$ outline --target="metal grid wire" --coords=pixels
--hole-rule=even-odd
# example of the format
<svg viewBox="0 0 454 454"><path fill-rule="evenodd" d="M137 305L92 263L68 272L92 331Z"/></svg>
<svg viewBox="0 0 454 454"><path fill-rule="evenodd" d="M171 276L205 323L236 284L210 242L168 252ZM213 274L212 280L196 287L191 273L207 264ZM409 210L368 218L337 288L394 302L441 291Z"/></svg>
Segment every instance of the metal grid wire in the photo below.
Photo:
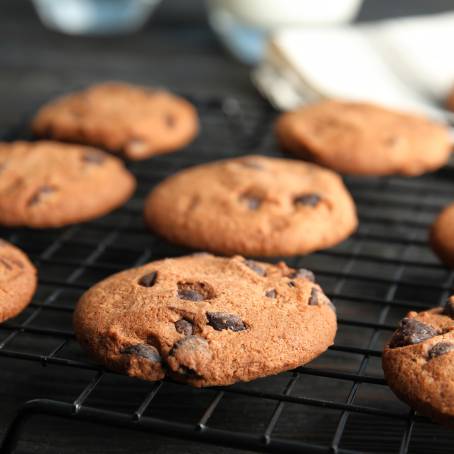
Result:
<svg viewBox="0 0 454 454"><path fill-rule="evenodd" d="M359 209L360 227L356 234L339 246L304 257L286 259L290 266L311 268L338 310L339 328L335 345L309 365L275 376L222 388L196 389L169 381L149 383L112 373L91 362L75 342L71 325L72 310L79 296L91 285L114 272L155 259L183 254L189 251L169 244L145 230L141 212L145 195L162 178L190 165L247 153L278 154L272 133L272 124L275 114L267 105L257 102L241 103L232 98L220 99L193 99L201 115L202 133L186 150L128 166L138 178L139 186L134 198L118 211L92 222L55 230L0 229L0 234L26 251L40 269L40 286L30 307L15 319L0 325L0 366L5 356L23 362L24 372L31 361L42 362L50 376L63 376L78 388L78 394L69 400L59 397L58 385L54 391L55 399L37 399L25 403L12 423L0 452L11 452L22 435L24 420L38 413L96 422L255 451L284 452L379 453L448 453L454 441L452 433L415 414L386 388L380 364L382 346L400 319L408 310L419 310L443 303L451 291L454 275L439 264L426 244L427 229L437 212L453 198L454 180L450 167L438 173L418 178L346 178ZM24 132L18 128L8 139L24 137Z"/></svg>

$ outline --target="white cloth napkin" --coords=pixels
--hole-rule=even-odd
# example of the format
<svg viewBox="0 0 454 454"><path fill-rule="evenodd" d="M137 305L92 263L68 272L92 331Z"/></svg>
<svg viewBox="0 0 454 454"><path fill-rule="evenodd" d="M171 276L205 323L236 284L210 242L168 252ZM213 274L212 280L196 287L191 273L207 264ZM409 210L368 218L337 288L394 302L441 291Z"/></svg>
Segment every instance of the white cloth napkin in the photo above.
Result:
<svg viewBox="0 0 454 454"><path fill-rule="evenodd" d="M442 120L453 122L454 115L444 111L444 102L449 91L454 85L454 12L437 15L389 20L379 22L331 28L305 28L281 30L271 36L264 61L253 71L253 79L259 89L278 109L287 110L322 97L337 97L347 99L371 101L403 110L423 113Z"/></svg>

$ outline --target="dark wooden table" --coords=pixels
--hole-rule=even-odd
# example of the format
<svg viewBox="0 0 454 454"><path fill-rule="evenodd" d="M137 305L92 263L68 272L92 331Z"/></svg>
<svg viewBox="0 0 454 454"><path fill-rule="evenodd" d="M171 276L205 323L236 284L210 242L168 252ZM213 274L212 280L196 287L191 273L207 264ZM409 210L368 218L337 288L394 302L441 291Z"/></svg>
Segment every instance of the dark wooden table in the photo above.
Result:
<svg viewBox="0 0 454 454"><path fill-rule="evenodd" d="M207 25L202 1L166 0L143 30L130 36L94 38L64 36L45 29L38 20L30 3L22 0L3 0L0 5L0 130L5 131L19 122L25 113L50 95L76 85L83 85L107 79L121 79L139 83L163 85L180 92L207 95L230 95L253 99L258 97L249 80L249 69L226 54ZM146 453L186 453L233 452L233 450L208 446L139 433L43 417L26 426L19 449L20 453L118 453L123 452ZM29 399L51 395L56 385L40 364L27 364L26 370L20 361L0 358L0 438L19 406ZM361 20L447 10L452 4L451 0L409 0L397 2L378 2L371 0L366 2L360 16ZM57 377L54 373L53 380L64 380L64 376ZM68 386L64 391L70 393Z"/></svg>

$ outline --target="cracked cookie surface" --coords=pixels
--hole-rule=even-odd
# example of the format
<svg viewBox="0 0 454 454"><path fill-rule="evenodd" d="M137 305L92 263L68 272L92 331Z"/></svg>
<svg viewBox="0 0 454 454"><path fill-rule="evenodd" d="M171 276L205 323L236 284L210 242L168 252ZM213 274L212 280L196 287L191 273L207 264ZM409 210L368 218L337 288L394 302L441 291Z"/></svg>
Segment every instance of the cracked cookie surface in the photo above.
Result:
<svg viewBox="0 0 454 454"><path fill-rule="evenodd" d="M166 179L151 192L145 203L145 218L148 225L154 230L170 241L202 250L231 255L235 254L265 256L304 254L332 246L344 240L357 228L356 210L352 199L339 176L333 172L315 165L292 160L251 155L233 159L223 160L186 169Z"/></svg>
<svg viewBox="0 0 454 454"><path fill-rule="evenodd" d="M452 147L452 141L448 128L425 118L392 110L373 104L332 100L326 100L281 115L276 124L276 133L282 146L293 154L304 159L312 160L342 173L350 174L381 175L395 174L416 175L435 170L447 163Z"/></svg>
<svg viewBox="0 0 454 454"><path fill-rule="evenodd" d="M0 323L17 315L29 304L36 289L37 283L37 271L28 258L20 249L3 240L0 240Z"/></svg>
<svg viewBox="0 0 454 454"><path fill-rule="evenodd" d="M48 141L28 142L19 141L10 143L0 143L0 224L8 226L23 226L43 228L48 227L58 227L91 219L105 214L125 203L135 189L135 179L125 168L120 160L94 148Z"/></svg>
<svg viewBox="0 0 454 454"><path fill-rule="evenodd" d="M294 270L281 263L274 265L246 260L242 257L222 258L207 254L195 254L190 256L161 260L116 274L95 285L82 296L75 310L74 323L76 337L84 348L99 361L111 369L150 381L161 379L166 375L197 387L229 384L278 373L304 364L321 354L332 344L336 331L335 308L307 270Z"/></svg>
<svg viewBox="0 0 454 454"><path fill-rule="evenodd" d="M116 82L106 82L59 98L42 107L33 120L32 129L38 136L98 146L114 152L119 152L128 158L137 160L176 150L188 144L198 132L198 122L196 110L189 102L166 91Z"/></svg>
<svg viewBox="0 0 454 454"><path fill-rule="evenodd" d="M452 295L444 307L421 312L411 312L403 319L384 350L382 362L385 376L388 384L398 397L409 404L412 408L436 421L454 428L454 299Z"/></svg>

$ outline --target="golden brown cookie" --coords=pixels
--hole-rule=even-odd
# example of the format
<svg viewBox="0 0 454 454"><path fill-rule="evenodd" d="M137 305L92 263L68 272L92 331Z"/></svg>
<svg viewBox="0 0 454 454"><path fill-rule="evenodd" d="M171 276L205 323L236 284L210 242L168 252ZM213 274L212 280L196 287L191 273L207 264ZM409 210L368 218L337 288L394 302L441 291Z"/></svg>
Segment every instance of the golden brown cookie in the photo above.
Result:
<svg viewBox="0 0 454 454"><path fill-rule="evenodd" d="M19 314L30 302L36 289L37 283L37 271L28 258L20 249L3 240L0 240L0 323Z"/></svg>
<svg viewBox="0 0 454 454"><path fill-rule="evenodd" d="M196 110L189 102L168 92L116 82L107 82L59 98L40 109L33 121L32 126L34 133L39 136L97 146L121 153L129 159L144 159L155 155L174 151L188 144L198 132L198 122Z"/></svg>
<svg viewBox="0 0 454 454"><path fill-rule="evenodd" d="M83 295L76 308L74 316L75 333L82 346L99 361L109 368L151 381L160 379L167 375L195 386L225 385L278 373L304 364L321 354L332 344L336 331L335 308L313 279L312 273L304 269L294 270L281 263L274 265L247 260L239 256L228 258L215 257L209 254L195 254L191 256L161 260L116 274L100 282Z"/></svg>
<svg viewBox="0 0 454 454"><path fill-rule="evenodd" d="M438 308L418 313L412 311L401 322L399 327L384 350L383 357L383 367L387 383L396 394L400 398L409 404L412 408L436 421L454 428L454 297L451 297L444 308Z"/></svg>
<svg viewBox="0 0 454 454"><path fill-rule="evenodd" d="M245 156L192 167L166 179L151 192L145 203L145 219L149 226L170 241L195 248L230 255L237 254L259 256L269 256L303 254L335 245L345 239L356 229L357 221L354 203L338 175L331 171L312 164L291 160L257 156Z"/></svg>
<svg viewBox="0 0 454 454"><path fill-rule="evenodd" d="M345 174L384 175L393 174L416 175L435 170L447 163L451 151L452 143L448 128L424 118L395 111L372 104L331 100L326 100L282 115L277 121L276 132L278 139L284 148L301 158L306 158Z"/></svg>
<svg viewBox="0 0 454 454"><path fill-rule="evenodd" d="M135 179L124 167L123 163L118 159L94 148L76 145L70 145L47 141L33 142L0 143L0 224L8 226L59 227L68 224L80 222L103 215L120 206L130 197L135 187Z"/></svg>
<svg viewBox="0 0 454 454"><path fill-rule="evenodd" d="M443 210L438 216L431 228L430 235L430 242L434 251L445 264L450 267L454 267L454 204L451 204L446 207Z"/></svg>

